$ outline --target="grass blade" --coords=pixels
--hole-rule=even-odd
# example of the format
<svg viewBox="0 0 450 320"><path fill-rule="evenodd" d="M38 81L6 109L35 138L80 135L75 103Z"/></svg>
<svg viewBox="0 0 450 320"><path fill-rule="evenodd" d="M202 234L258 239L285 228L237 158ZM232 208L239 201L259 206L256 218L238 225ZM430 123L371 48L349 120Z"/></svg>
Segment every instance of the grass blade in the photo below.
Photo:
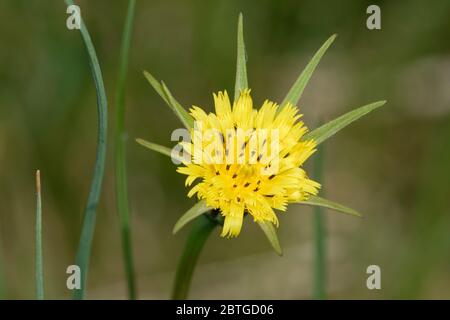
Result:
<svg viewBox="0 0 450 320"><path fill-rule="evenodd" d="M164 83L157 80L148 72L144 70L144 75L150 84L166 103L173 111L187 129L193 128L194 121L191 115L181 105L173 96L170 91Z"/></svg>
<svg viewBox="0 0 450 320"><path fill-rule="evenodd" d="M38 169L36 172L36 203L35 242L35 270L36 292L36 300L44 300L44 290L43 267L42 240L42 211L41 188L40 172Z"/></svg>
<svg viewBox="0 0 450 320"><path fill-rule="evenodd" d="M347 207L335 202L322 198L318 196L310 196L310 197L307 201L302 201L296 203L314 206L318 206L327 208L332 209L339 212L355 216L362 217L362 215L358 212L353 209Z"/></svg>
<svg viewBox="0 0 450 320"><path fill-rule="evenodd" d="M85 211L79 245L76 257L76 264L81 268L81 289L74 289L74 299L83 299L85 295L85 289L93 236L95 228L96 216L96 211L98 206L101 190L105 167L107 130L107 100L101 71L97 56L93 44L86 26L81 18L81 33L88 55L93 78L96 89L98 113L98 139L94 171L89 194ZM67 5L73 5L73 0L65 0Z"/></svg>
<svg viewBox="0 0 450 320"><path fill-rule="evenodd" d="M258 222L258 224L262 230L272 246L276 253L280 256L282 256L282 249L280 245L279 241L275 227L272 223L268 222Z"/></svg>
<svg viewBox="0 0 450 320"><path fill-rule="evenodd" d="M321 126L306 134L302 139L307 140L314 139L318 145L319 144L353 122L357 120L361 117L378 108L384 105L387 101L379 101L358 108L347 113Z"/></svg>
<svg viewBox="0 0 450 320"><path fill-rule="evenodd" d="M1 242L0 245L0 300L3 300L5 295L5 279L4 274L3 263L1 247Z"/></svg>
<svg viewBox="0 0 450 320"><path fill-rule="evenodd" d="M186 299L188 295L193 273L200 253L207 239L216 226L218 225L216 221L204 215L200 215L195 221L188 237L181 257L176 272L174 285L172 293L172 299L179 300Z"/></svg>
<svg viewBox="0 0 450 320"><path fill-rule="evenodd" d="M206 202L202 200L198 202L192 207L184 214L182 215L176 223L173 229L173 234L175 234L180 230L187 224L199 216L212 209L206 206Z"/></svg>
<svg viewBox="0 0 450 320"><path fill-rule="evenodd" d="M128 4L126 19L123 32L120 56L120 63L116 96L116 121L115 144L115 173L116 195L116 202L121 228L123 254L128 290L129 299L134 300L136 297L135 278L134 273L131 235L130 228L130 219L127 180L126 149L126 134L124 122L125 116L125 88L128 65L130 44L136 1L130 0Z"/></svg>
<svg viewBox="0 0 450 320"><path fill-rule="evenodd" d="M325 299L326 266L326 241L325 218L322 206L314 206L315 251L314 264L314 287L313 298L319 300ZM314 163L314 177L316 181L321 181L323 187L324 182L323 176L324 166L324 146L322 145L318 147L318 148ZM322 195L324 193L324 189L322 186L321 193Z"/></svg>
<svg viewBox="0 0 450 320"><path fill-rule="evenodd" d="M305 68L297 79L294 84L289 91L285 98L281 104L280 110L289 102L294 105L297 105L298 102L315 69L323 56L327 50L333 42L338 35L334 34L326 40L326 42L322 45L309 62Z"/></svg>
<svg viewBox="0 0 450 320"><path fill-rule="evenodd" d="M247 56L245 47L243 31L243 16L241 12L238 19L237 42L237 57L236 76L235 87L234 102L238 99L241 91L248 88L248 83L246 65Z"/></svg>

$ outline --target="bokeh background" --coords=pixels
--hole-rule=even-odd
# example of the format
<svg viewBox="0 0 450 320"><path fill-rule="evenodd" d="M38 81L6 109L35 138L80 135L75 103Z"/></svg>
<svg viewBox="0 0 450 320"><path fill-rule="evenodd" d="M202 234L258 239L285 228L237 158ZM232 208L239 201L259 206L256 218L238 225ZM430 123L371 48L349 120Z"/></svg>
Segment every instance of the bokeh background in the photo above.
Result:
<svg viewBox="0 0 450 320"><path fill-rule="evenodd" d="M131 50L126 99L126 125L129 136L127 151L135 263L140 298L168 298L177 261L183 247L187 229L174 237L170 231L178 217L194 203L186 197L184 179L166 157L150 152L133 141L138 136L170 147L170 132L181 125L141 74L144 69L163 79L180 102L187 107L196 104L212 111L212 93L225 89L232 93L234 85L237 15L243 11L250 86L257 105L267 98L280 101L312 55L331 34L338 33L338 38L323 59L306 89L300 105L311 127L369 102L386 99L387 105L347 128L325 144L325 190L327 197L357 209L365 215L363 220L330 211L326 212L327 244L327 295L329 299L450 298L450 4L449 0L369 1L260 0L256 2L231 0L211 1L138 0ZM34 170L41 169L43 189L44 257L46 298L67 299L71 294L66 287L66 267L73 263L94 162L96 141L96 98L86 53L79 32L66 29L66 8L62 0L2 0L0 8L0 298L34 299ZM220 238L218 229L206 244L193 280L191 298L284 298L310 299L313 285L313 215L309 208L291 205L287 213L280 216L279 234L285 253L281 259L273 252L259 228L248 219L239 238L230 240ZM113 160L114 101L121 35L128 1L78 1L94 42L103 72L109 103L109 147L105 180L98 216L88 283L88 298L122 299L127 297L114 189ZM366 267L372 264L380 265L382 273L382 290L366 289ZM371 3L381 6L382 30L366 29L366 9Z"/></svg>

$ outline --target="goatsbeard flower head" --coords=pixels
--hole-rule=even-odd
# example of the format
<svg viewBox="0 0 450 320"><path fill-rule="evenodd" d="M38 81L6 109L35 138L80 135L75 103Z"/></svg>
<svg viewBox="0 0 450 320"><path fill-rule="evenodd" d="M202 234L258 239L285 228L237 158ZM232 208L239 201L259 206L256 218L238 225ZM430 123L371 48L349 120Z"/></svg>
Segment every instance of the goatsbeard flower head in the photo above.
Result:
<svg viewBox="0 0 450 320"><path fill-rule="evenodd" d="M189 110L196 123L195 128L191 129L191 142L183 143L183 147L191 156L192 161L184 162L184 166L177 168L178 173L187 174L186 185L190 186L197 181L188 194L189 198L195 195L201 200L205 200L207 206L218 210L224 218L222 236L235 237L239 235L245 213L251 215L255 222L269 222L278 226L278 218L273 209L285 211L288 203L307 200L309 195L317 195L320 184L308 178L302 165L315 151L316 144L314 140L301 140L308 130L302 121L298 108L289 103L282 107L266 99L260 109L254 109L250 92L247 88L241 92L239 98L232 105L226 91L214 95L215 113L207 113L201 108L194 106Z"/></svg>
<svg viewBox="0 0 450 320"><path fill-rule="evenodd" d="M192 232L197 235L204 231L211 231L216 225L223 225L222 236L235 237L241 232L244 215L251 215L264 233L276 252L281 255L282 251L275 228L279 223L274 210L285 211L289 203L323 207L354 216L361 216L358 212L345 206L317 195L320 184L308 178L303 166L304 162L314 153L317 146L341 130L368 113L384 105L386 101L377 101L352 110L314 129L310 132L301 120L301 114L295 105L299 101L308 82L322 57L335 39L336 35L330 36L317 51L297 78L280 105L266 100L259 109L254 108L248 84L246 64L246 53L243 34L243 20L240 14L238 25L236 77L233 104L225 91L214 95L215 113L207 113L201 108L193 106L189 114L172 94L163 81L159 81L146 71L144 74L151 85L173 111L185 127L181 135L177 128L172 134L172 141L178 141L180 136L184 139L172 149L141 139L136 139L140 144L152 150L171 157L174 164L183 164L177 171L188 176L185 184L191 188L187 196L201 199L181 216L174 226L173 233L177 232L188 223L196 219L197 227Z"/></svg>
<svg viewBox="0 0 450 320"><path fill-rule="evenodd" d="M186 185L191 187L188 197L196 196L200 200L179 218L173 229L173 234L195 218L196 223L189 236L177 271L173 298L185 299L195 264L201 249L209 234L218 225L223 225L221 237L237 237L240 233L245 215L251 215L261 228L277 254L283 255L275 227L279 224L275 210L285 211L289 202L329 208L343 213L360 216L357 211L317 195L320 184L308 178L302 164L316 151L316 146L364 115L383 105L387 101L380 101L362 106L322 125L310 132L301 120L302 116L296 106L311 76L323 55L337 36L333 34L317 51L287 93L281 105L266 100L259 109L254 109L247 78L246 54L243 32L243 19L241 14L238 21L236 78L233 105L227 93L222 91L214 95L215 113L207 113L201 108L193 106L189 114L174 97L165 84L157 80L149 72L143 72L149 82L181 121L186 129L176 130L172 133L172 142L184 138L173 149L140 139L136 141L149 149L171 157L174 164L184 164L176 170L187 176Z"/></svg>

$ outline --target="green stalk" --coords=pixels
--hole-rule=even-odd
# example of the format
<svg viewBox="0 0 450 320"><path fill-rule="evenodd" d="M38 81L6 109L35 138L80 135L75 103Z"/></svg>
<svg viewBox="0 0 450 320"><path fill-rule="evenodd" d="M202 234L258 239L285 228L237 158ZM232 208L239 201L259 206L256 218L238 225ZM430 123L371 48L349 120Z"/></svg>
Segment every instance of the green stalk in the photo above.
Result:
<svg viewBox="0 0 450 320"><path fill-rule="evenodd" d="M87 203L85 210L83 223L78 250L76 257L76 265L80 266L81 274L81 288L74 291L73 299L83 299L85 295L86 282L92 243L95 228L96 216L96 211L98 206L101 190L105 167L107 130L107 100L102 75L95 49L84 21L81 18L81 33L88 55L91 70L96 89L98 114L98 139L94 171ZM66 5L73 5L73 0L65 0Z"/></svg>
<svg viewBox="0 0 450 320"><path fill-rule="evenodd" d="M185 247L177 268L172 295L172 299L179 300L187 299L188 294L193 273L200 253L208 237L212 231L218 224L211 216L209 212L198 217L194 222L191 230L186 242Z"/></svg>
<svg viewBox="0 0 450 320"><path fill-rule="evenodd" d="M44 300L44 290L43 267L42 242L42 210L41 189L40 172L38 169L36 172L36 210L35 233L35 270L36 292L36 300Z"/></svg>
<svg viewBox="0 0 450 320"><path fill-rule="evenodd" d="M314 299L321 300L325 299L326 266L325 268L326 247L325 238L326 238L325 221L325 217L323 213L323 208L319 206L314 206L314 224L315 236L314 279L314 288L313 295ZM322 184L322 188L320 194L323 195L323 182L324 152L322 144L318 148L314 163L314 177L316 181L320 181Z"/></svg>
<svg viewBox="0 0 450 320"><path fill-rule="evenodd" d="M115 145L115 175L117 208L119 216L121 228L123 254L128 290L129 299L133 300L136 299L136 292L130 229L130 216L128 195L126 165L126 135L124 123L125 113L125 88L132 28L135 9L136 0L130 0L128 4L128 9L123 32L120 56L120 63L116 95L116 122Z"/></svg>
<svg viewBox="0 0 450 320"><path fill-rule="evenodd" d="M0 300L3 300L5 295L5 287L4 272L3 267L2 252L0 251ZM0 249L1 251L1 242L0 244Z"/></svg>

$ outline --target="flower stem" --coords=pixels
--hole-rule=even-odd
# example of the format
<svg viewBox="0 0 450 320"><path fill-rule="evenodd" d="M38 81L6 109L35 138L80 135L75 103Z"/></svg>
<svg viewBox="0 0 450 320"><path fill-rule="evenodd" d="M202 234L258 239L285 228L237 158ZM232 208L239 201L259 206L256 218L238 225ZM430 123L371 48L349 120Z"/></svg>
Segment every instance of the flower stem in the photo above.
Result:
<svg viewBox="0 0 450 320"><path fill-rule="evenodd" d="M193 273L200 253L208 237L212 231L218 224L211 216L209 212L198 217L194 222L191 230L186 242L184 250L179 262L176 273L172 296L173 299L178 300L187 299L188 294Z"/></svg>
<svg viewBox="0 0 450 320"><path fill-rule="evenodd" d="M38 169L36 172L36 202L35 241L35 270L36 292L36 300L44 300L44 291L43 268L42 243L42 211L41 188L40 172Z"/></svg>
<svg viewBox="0 0 450 320"><path fill-rule="evenodd" d="M126 78L129 56L129 52L135 7L136 0L129 0L127 14L123 32L120 56L120 62L118 79L116 97L116 122L115 145L115 171L116 199L117 209L119 216L121 229L123 253L124 262L128 288L129 299L133 300L136 299L135 279L133 262L132 245L130 231L130 219L126 167L126 135L124 123L125 113L125 88Z"/></svg>
<svg viewBox="0 0 450 320"><path fill-rule="evenodd" d="M323 214L323 209L319 206L314 206L314 222L315 236L314 279L314 290L313 295L314 299L322 300L325 299L326 265L325 267L326 248L325 237L326 239L325 218ZM323 193L323 178L324 156L323 144L318 147L318 148L314 163L314 178L318 181L322 182L321 196Z"/></svg>
<svg viewBox="0 0 450 320"><path fill-rule="evenodd" d="M97 56L91 39L88 31L84 23L83 19L81 19L81 27L80 31L88 54L92 75L96 87L98 118L98 132L96 157L93 176L84 215L83 223L78 250L76 257L76 265L78 265L81 271L81 288L74 290L74 299L83 299L85 295L86 282L92 243L96 221L96 211L98 206L101 190L105 167L107 130L107 100L101 71ZM65 0L67 5L73 5L73 0Z"/></svg>

